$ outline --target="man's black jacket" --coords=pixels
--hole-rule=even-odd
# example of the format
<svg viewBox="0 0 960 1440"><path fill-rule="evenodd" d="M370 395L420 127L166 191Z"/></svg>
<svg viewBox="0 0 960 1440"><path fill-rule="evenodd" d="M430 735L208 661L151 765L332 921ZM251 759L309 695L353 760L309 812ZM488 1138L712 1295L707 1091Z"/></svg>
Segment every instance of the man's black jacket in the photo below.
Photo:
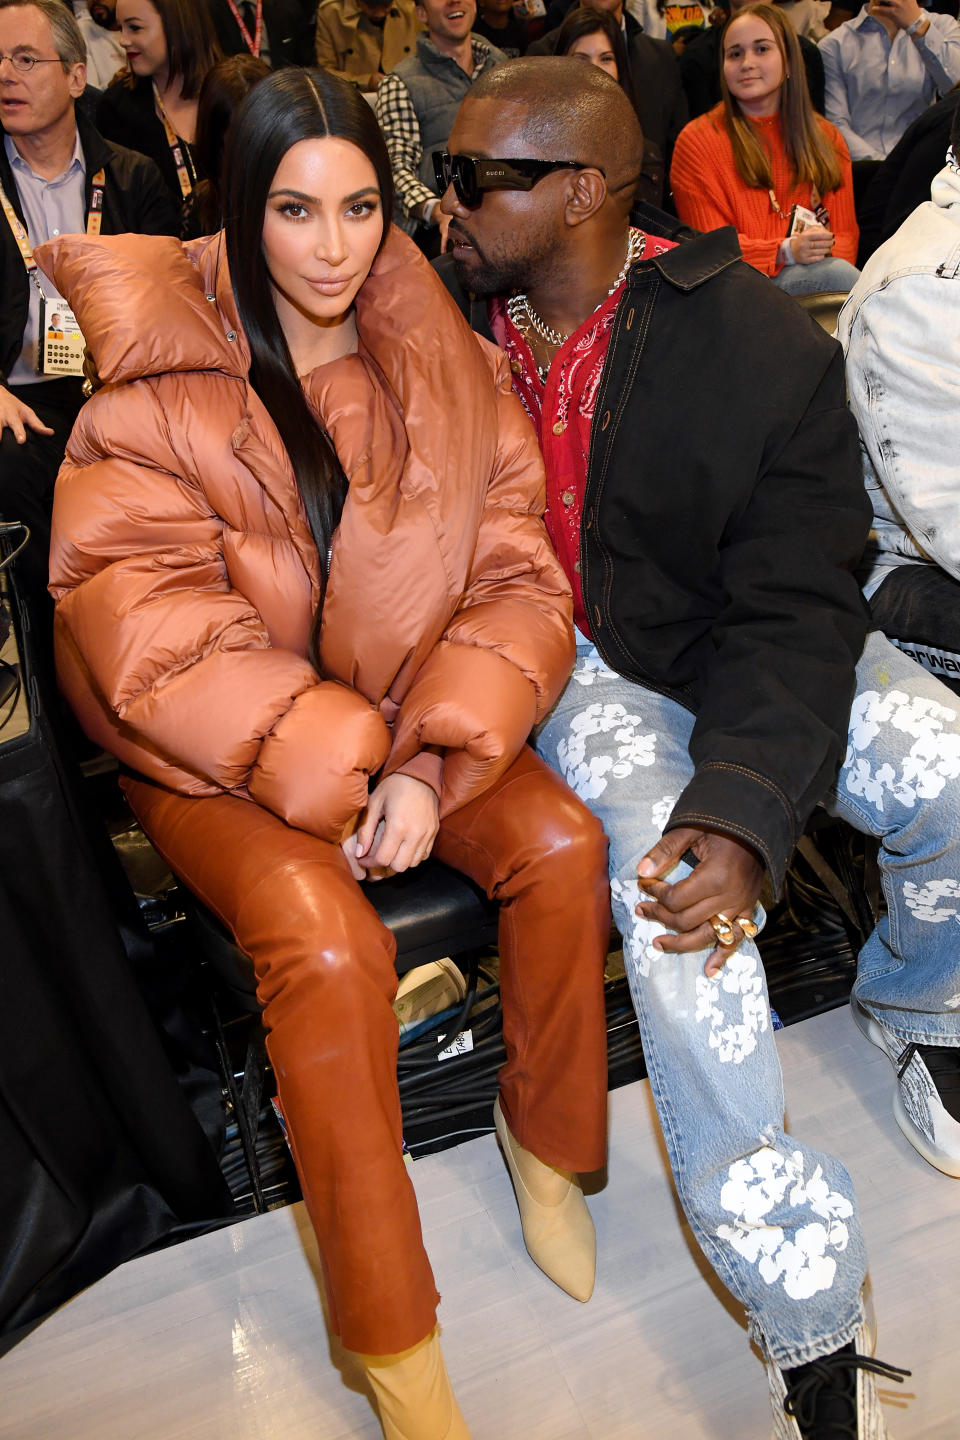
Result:
<svg viewBox="0 0 960 1440"><path fill-rule="evenodd" d="M867 633L868 612L852 573L870 526L855 424L847 410L841 349L796 304L742 260L732 228L704 234L632 269L613 327L592 427L580 546L581 581L593 639L607 664L630 680L673 697L697 715L689 748L696 772L676 803L667 828L688 825L716 829L748 841L764 857L775 891L806 819L836 775L845 747L857 662ZM469 298L453 292L469 318Z"/></svg>
<svg viewBox="0 0 960 1440"><path fill-rule="evenodd" d="M102 222L102 233L178 234L177 211L153 161L107 141L97 132L82 111L76 111L76 120L86 167L85 207L89 207L93 175L102 167L105 171ZM0 384L6 385L9 371L20 352L28 314L30 283L18 248L5 218L0 221ZM23 224L22 208L4 145L0 142L0 182Z"/></svg>
<svg viewBox="0 0 960 1440"><path fill-rule="evenodd" d="M263 0L263 22L268 35L271 67L275 70L287 65L309 65L314 63L314 37L317 5L306 0ZM207 4L221 48L226 56L247 53L247 46L226 0L199 0Z"/></svg>

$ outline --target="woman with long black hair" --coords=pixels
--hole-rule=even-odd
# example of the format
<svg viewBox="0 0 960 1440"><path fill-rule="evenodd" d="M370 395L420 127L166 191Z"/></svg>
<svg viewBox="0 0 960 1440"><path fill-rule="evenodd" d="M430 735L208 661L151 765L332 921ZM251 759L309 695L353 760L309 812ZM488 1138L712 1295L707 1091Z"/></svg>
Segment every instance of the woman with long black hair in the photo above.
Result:
<svg viewBox="0 0 960 1440"><path fill-rule="evenodd" d="M606 1078L602 975L609 923L604 836L584 806L524 743L567 679L573 654L570 593L542 526L543 474L535 440L500 353L479 343L414 245L390 227L391 168L375 118L358 90L320 71L287 70L259 82L236 115L228 145L224 234L182 246L173 240L61 238L37 253L75 309L105 385L82 411L57 487L52 558L60 680L86 730L127 766L126 793L150 840L253 958L283 1110L322 1259L333 1326L371 1378L385 1435L397 1440L456 1440L468 1434L448 1382L435 1330L437 1296L403 1152L396 1065L394 944L357 882L414 866L431 853L469 874L501 901L500 976L507 1053L495 1118L532 1258L567 1291L584 1301L594 1284L594 1228L574 1174L604 1163Z"/></svg>

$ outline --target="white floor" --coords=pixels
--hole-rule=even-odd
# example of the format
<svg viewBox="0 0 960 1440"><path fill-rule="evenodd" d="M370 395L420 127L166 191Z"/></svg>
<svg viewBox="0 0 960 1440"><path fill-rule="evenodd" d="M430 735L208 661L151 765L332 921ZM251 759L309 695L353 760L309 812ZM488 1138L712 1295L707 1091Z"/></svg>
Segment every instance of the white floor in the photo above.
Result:
<svg viewBox="0 0 960 1440"><path fill-rule="evenodd" d="M475 1440L764 1440L770 1433L764 1374L744 1335L743 1320L706 1268L679 1219L645 1082L613 1092L609 1181L590 1201L598 1228L600 1265L596 1294L585 1307L561 1294L531 1264L523 1251L510 1184L491 1136L413 1165L427 1242L441 1292L445 1353ZM314 1278L315 1254L303 1207L297 1205L130 1263L69 1304L0 1361L0 1437L4 1440L341 1440L380 1435L365 1396L332 1365ZM897 1440L957 1440L960 1431L960 1183L931 1170L901 1137L890 1112L893 1073L885 1058L861 1039L844 1009L791 1028L779 1036L792 1128L799 1135L841 1155L855 1176L870 1253L879 1326L878 1356L915 1371L904 1387L884 1386L888 1423Z"/></svg>

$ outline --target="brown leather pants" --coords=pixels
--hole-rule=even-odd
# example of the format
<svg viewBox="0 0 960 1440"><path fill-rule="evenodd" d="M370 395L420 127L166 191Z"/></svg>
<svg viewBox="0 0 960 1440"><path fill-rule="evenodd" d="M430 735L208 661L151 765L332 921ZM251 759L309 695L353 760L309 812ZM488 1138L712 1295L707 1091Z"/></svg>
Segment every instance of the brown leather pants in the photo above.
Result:
<svg viewBox="0 0 960 1440"><path fill-rule="evenodd" d="M138 780L125 782L128 799L152 842L186 884L228 927L255 965L271 1056L304 1194L322 1256L332 1323L347 1348L368 1353L395 1353L420 1341L435 1325L438 1295L423 1245L415 1194L401 1153L402 1131L396 1069L399 1030L392 1010L395 942L353 878L340 849L287 825L267 810L229 796L191 800ZM606 1040L602 977L610 925L605 838L597 821L558 777L527 748L496 785L442 823L433 854L473 878L500 903L500 977L507 1061L499 1076L502 1109L519 1143L553 1166L587 1172L603 1166L606 1140Z"/></svg>

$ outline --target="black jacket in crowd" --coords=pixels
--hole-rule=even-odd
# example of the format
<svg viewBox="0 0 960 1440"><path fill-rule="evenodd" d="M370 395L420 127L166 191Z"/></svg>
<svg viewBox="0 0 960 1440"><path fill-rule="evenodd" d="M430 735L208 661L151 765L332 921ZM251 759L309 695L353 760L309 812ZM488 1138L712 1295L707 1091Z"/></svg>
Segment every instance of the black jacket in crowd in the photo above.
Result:
<svg viewBox="0 0 960 1440"><path fill-rule="evenodd" d="M872 519L863 485L856 427L846 407L842 352L797 304L742 260L734 231L727 227L686 241L664 255L634 264L615 318L592 426L580 545L581 582L593 639L607 665L638 684L671 696L697 716L689 748L696 772L675 804L667 829L687 825L719 830L747 841L763 856L775 890L808 816L836 775L844 753L858 660L868 627L868 612L853 575ZM438 269L469 319L481 307L461 291L449 265Z"/></svg>
<svg viewBox="0 0 960 1440"><path fill-rule="evenodd" d="M101 230L105 235L127 232L177 235L178 213L152 160L104 140L79 108L75 114L86 168L85 214L90 202L93 176L100 168L106 169ZM7 384L6 378L21 349L28 313L30 283L18 248L6 220L0 221L0 384ZM22 223L24 218L6 149L0 143L0 181Z"/></svg>
<svg viewBox="0 0 960 1440"><path fill-rule="evenodd" d="M163 124L157 114L152 81L145 77L134 77L132 85L125 79L114 81L100 96L94 113L96 128L105 139L145 156L157 167L177 212L182 204L182 194L176 166Z"/></svg>
<svg viewBox="0 0 960 1440"><path fill-rule="evenodd" d="M955 89L920 114L908 127L894 148L877 169L856 215L861 230L857 264L861 269L877 248L894 234L916 208L930 199L931 182L943 168L955 129L960 144L960 90Z"/></svg>
<svg viewBox="0 0 960 1440"><path fill-rule="evenodd" d="M317 5L316 0L263 0L263 22L268 34L271 66L275 69L294 64L309 65L314 63L314 38ZM207 4L221 48L226 56L247 52L247 47L227 0L198 0Z"/></svg>

